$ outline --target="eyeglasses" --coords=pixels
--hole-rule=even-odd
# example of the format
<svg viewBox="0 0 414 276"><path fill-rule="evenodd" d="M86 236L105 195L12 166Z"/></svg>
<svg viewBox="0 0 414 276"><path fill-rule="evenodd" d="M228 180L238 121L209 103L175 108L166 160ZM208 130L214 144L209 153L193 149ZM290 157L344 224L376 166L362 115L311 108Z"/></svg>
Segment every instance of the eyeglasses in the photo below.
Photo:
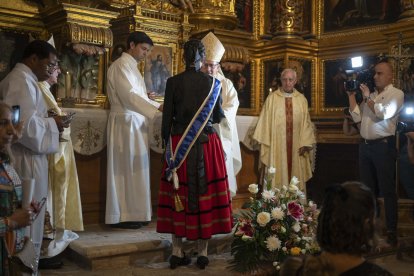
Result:
<svg viewBox="0 0 414 276"><path fill-rule="evenodd" d="M202 65L206 68L210 68L214 69L218 67L219 65L219 63L214 63L216 64L210 63L205 63Z"/></svg>
<svg viewBox="0 0 414 276"><path fill-rule="evenodd" d="M57 63L50 63L46 65L48 70L53 70L53 71L57 69L59 66L60 65L56 62Z"/></svg>

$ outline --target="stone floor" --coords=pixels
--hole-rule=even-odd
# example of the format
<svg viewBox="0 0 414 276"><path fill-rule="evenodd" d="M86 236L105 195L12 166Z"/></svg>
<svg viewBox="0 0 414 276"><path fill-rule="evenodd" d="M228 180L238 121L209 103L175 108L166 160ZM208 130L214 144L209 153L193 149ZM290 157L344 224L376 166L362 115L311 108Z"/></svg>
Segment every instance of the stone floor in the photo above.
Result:
<svg viewBox="0 0 414 276"><path fill-rule="evenodd" d="M209 254L210 264L205 270L201 270L195 266L196 257L192 258L193 263L186 267L180 267L174 270L169 269L167 259L171 252L171 243L169 235L155 233L155 222L138 230L126 230L109 228L103 225L96 225L88 226L84 232L78 232L80 238L72 243L63 256L64 267L56 270L40 270L40 276L67 276L71 275L78 276L146 276L164 276L178 275L182 276L193 275L205 275L226 276L241 275L228 269L231 258L229 251L231 240L231 235L220 235L214 238L209 244ZM383 253L369 259L399 276L414 276L414 251L400 252L384 248ZM191 253L193 243L185 243L186 251Z"/></svg>

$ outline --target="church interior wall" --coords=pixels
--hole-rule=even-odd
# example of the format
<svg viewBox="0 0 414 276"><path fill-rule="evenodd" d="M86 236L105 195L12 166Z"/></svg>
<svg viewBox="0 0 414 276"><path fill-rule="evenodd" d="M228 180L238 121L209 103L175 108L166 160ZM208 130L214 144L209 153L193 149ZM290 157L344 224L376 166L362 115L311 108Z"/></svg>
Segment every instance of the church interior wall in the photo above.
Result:
<svg viewBox="0 0 414 276"><path fill-rule="evenodd" d="M76 102L60 101L73 107L84 108L109 109L105 93L106 72L116 47L123 44L129 32L136 30L143 30L153 37L156 46L165 48L169 54L171 76L184 69L181 45L190 37L200 38L212 29L228 50L222 60L230 73L245 74L249 89L246 96L240 95L242 101L238 116L258 116L267 95L277 87L277 77L273 85L272 71L276 77L285 66L295 67L300 72L301 88L308 100L312 120L315 124L318 143L315 175L308 185L309 195L319 201L323 188L332 183L358 178L357 160L359 136L346 136L342 134L342 119L343 109L346 105L343 100L331 97L334 92L327 89L328 67L342 64L352 56L374 57L380 54L393 54L402 33L402 47L414 45L413 5L401 0L400 15L395 15L394 9L381 20L382 15L372 0L366 2L371 8L371 22L367 19L358 26L344 14L337 15L335 9L342 1L326 1L294 0L296 12L292 18L294 24L291 29L286 27L279 17L288 1L280 0L192 1L196 12L192 14L173 6L167 1L99 0L67 1L37 0L16 0L0 2L0 75L10 69L10 50L22 48L13 44L21 40L9 41L5 45L5 33L48 40L52 33L55 38L58 50L69 49L75 51L74 45L86 46L79 55L95 50L91 55L99 55L98 78L99 93L90 101ZM85 224L104 223L106 180L106 152L104 147L100 152L88 156L76 154ZM259 182L258 153L241 144L243 167L237 178L239 190L233 204L235 208L240 207L249 195L247 188L249 184ZM153 202L156 206L156 194L162 166L160 153L151 152L151 182ZM354 14L352 8L345 7L350 15ZM66 90L63 77L60 89ZM144 73L146 64L141 64L140 69Z"/></svg>

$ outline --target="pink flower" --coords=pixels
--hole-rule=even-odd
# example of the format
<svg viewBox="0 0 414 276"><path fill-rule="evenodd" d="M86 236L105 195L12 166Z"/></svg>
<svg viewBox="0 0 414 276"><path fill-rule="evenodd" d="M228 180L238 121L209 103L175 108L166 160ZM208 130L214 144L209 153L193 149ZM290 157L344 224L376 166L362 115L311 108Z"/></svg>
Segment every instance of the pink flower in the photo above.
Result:
<svg viewBox="0 0 414 276"><path fill-rule="evenodd" d="M294 219L298 221L303 219L303 209L301 205L293 201L292 201L287 204L288 211L288 215L289 215L294 218Z"/></svg>

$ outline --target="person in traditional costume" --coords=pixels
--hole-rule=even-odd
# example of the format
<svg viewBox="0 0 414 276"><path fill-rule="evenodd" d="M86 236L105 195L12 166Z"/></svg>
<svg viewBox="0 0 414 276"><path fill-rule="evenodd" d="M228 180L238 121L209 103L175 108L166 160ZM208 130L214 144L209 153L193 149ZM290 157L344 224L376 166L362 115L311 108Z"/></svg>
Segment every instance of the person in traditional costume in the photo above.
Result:
<svg viewBox="0 0 414 276"><path fill-rule="evenodd" d="M8 256L18 252L23 248L25 241L25 226L31 225L31 218L32 210L29 208L22 208L22 188L21 181L11 163L10 146L12 141L16 135L17 126L13 126L12 108L0 101L0 237L0 275L6 276L12 274L14 267L10 264Z"/></svg>
<svg viewBox="0 0 414 276"><path fill-rule="evenodd" d="M170 78L167 81L162 122L162 137L166 146L165 157L165 164L161 179L158 199L157 222L157 233L172 233L172 255L169 260L171 269L191 263L191 259L183 253L182 238L197 241L197 266L203 270L209 263L207 255L208 241L212 235L231 232L233 224L230 192L226 172L224 152L220 139L212 125L220 122L225 117L220 105L221 85L220 81L200 71L205 54L204 46L200 40L191 39L184 44L184 57L186 68L184 72Z"/></svg>
<svg viewBox="0 0 414 276"><path fill-rule="evenodd" d="M306 183L312 176L312 156L310 153L316 143L315 135L313 125L311 121L308 109L308 103L304 95L299 92L294 88L297 79L296 72L292 69L285 69L281 74L282 87L272 93L267 97L260 115L258 121L253 137L259 144L260 148L260 160L263 165L268 168L273 167L277 170L272 182L273 187L280 188L284 185L288 185L293 176L297 177L300 182L299 185L303 191L306 187Z"/></svg>
<svg viewBox="0 0 414 276"><path fill-rule="evenodd" d="M150 120L154 118L156 112L161 111L163 106L148 97L144 80L138 69L138 62L144 60L153 45L152 39L143 32L136 31L130 34L127 40L127 50L109 66L108 75L107 92L111 106L107 128L107 191L105 223L120 228L128 228L137 229L151 220L152 211L151 206L150 179L150 150L148 136Z"/></svg>
<svg viewBox="0 0 414 276"><path fill-rule="evenodd" d="M68 126L60 116L48 117L47 107L44 100L43 95L38 85L38 81L43 81L49 78L58 61L56 49L46 41L38 40L34 40L28 44L24 51L21 63L17 63L13 70L0 82L0 99L11 106L20 105L21 119L24 123L24 127L22 132L22 136L12 147L15 168L20 177L24 180L34 179L34 192L33 199L39 202L47 198L48 184L48 164L47 155L58 151L59 147L59 134ZM45 208L42 208L28 235L30 236L36 249L37 255L40 256L40 250L43 238Z"/></svg>
<svg viewBox="0 0 414 276"><path fill-rule="evenodd" d="M54 229L49 229L51 233L45 233L45 238L49 240L48 244L44 243L39 264L39 268L56 268L62 265L60 258L54 260L53 258L64 251L70 242L80 237L70 230L79 231L84 231L79 185L75 158L70 133L70 126L61 133L61 141L59 145L59 152L48 155L49 177L47 211L50 216L50 224ZM58 82L58 75L62 72L58 64L50 76L47 80L38 83L50 115L66 116L59 106L50 90L51 86Z"/></svg>
<svg viewBox="0 0 414 276"><path fill-rule="evenodd" d="M232 197L236 196L237 188L236 176L242 167L242 163L239 140L237 129L236 120L237 110L239 106L238 94L231 80L225 77L220 67L220 61L225 51L223 44L219 40L211 31L201 40L206 50L206 57L201 70L202 71L220 80L222 87L221 98L222 96L222 108L226 117L219 123L215 125L215 127L221 140L225 154L226 166L230 192Z"/></svg>

